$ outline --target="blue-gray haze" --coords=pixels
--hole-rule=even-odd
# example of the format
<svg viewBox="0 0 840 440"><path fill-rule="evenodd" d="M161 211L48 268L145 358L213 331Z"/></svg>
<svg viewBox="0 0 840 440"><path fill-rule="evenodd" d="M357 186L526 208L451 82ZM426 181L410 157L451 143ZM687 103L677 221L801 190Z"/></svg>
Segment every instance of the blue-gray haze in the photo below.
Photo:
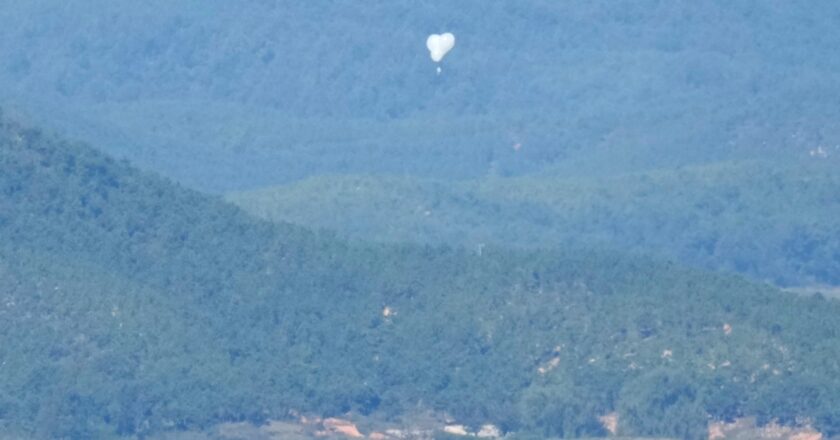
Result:
<svg viewBox="0 0 840 440"><path fill-rule="evenodd" d="M215 191L252 188L324 173L388 173L455 179L549 171L567 174L599 175L748 157L786 158L806 155L817 147L832 148L840 142L837 104L840 100L840 4L830 1L614 1L570 2L542 1L244 1L3 0L0 8L0 95L5 105L38 122L195 187ZM458 45L444 60L439 77L423 44L428 33L455 32Z"/></svg>

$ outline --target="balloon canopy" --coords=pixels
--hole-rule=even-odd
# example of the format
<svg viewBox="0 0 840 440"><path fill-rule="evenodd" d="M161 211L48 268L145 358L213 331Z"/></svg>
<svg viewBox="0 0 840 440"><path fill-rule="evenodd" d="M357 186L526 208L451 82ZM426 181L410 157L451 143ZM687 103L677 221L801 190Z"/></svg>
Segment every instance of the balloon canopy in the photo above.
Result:
<svg viewBox="0 0 840 440"><path fill-rule="evenodd" d="M446 33L442 34L431 34L428 38L426 44L429 51L431 59L435 62L440 62L443 58L455 45L455 36L451 33Z"/></svg>

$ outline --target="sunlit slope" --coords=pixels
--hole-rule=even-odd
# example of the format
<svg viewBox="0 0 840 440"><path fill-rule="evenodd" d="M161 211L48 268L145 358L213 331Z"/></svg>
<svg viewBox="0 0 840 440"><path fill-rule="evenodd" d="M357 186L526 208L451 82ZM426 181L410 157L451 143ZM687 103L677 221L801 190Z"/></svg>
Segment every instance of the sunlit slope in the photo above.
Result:
<svg viewBox="0 0 840 440"><path fill-rule="evenodd" d="M277 184L326 173L403 173L444 179L481 177L487 174L520 175L552 166L581 175L618 173L744 157L797 157L821 146L839 154L840 67L836 53L840 40L835 18L840 8L835 2L746 0L736 5L705 2L664 3L653 0L573 3L532 0L487 4L481 0L416 2L401 0L378 4L251 2L246 8L197 0L144 2L92 0L80 6L60 0L34 0L5 4L0 16L0 103L17 107L32 119L196 187L218 191ZM424 44L429 32L454 32L458 41L437 76Z"/></svg>
<svg viewBox="0 0 840 440"><path fill-rule="evenodd" d="M826 434L840 431L835 415L838 404L838 304L815 297L797 297L739 279L687 270L673 264L587 251L519 252L487 247L482 254L427 246L350 245L291 226L257 221L222 201L189 191L82 147L6 121L0 127L0 314L0 428L42 438L93 438L205 427L219 422L287 417L289 409L326 415L357 411L391 417L419 408L445 411L464 423L498 423L504 430L568 436L604 434L596 417L618 410L623 433L705 439L707 421L748 414L789 423L808 415Z"/></svg>
<svg viewBox="0 0 840 440"><path fill-rule="evenodd" d="M330 176L314 178L290 185L230 194L227 198L257 216L335 230L348 237L370 240L457 244L474 249L485 243L534 248L554 248L581 244L663 254L702 267L738 272L782 284L840 284L840 177L834 164L811 159L783 166L760 162L737 162L607 178L564 178L549 174L515 179L490 178L476 181L456 183L400 177Z"/></svg>

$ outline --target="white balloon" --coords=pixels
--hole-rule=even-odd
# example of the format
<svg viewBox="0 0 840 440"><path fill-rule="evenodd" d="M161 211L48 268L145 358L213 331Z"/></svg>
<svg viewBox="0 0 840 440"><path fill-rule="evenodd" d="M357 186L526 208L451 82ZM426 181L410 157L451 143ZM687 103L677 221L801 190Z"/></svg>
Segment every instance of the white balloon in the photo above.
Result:
<svg viewBox="0 0 840 440"><path fill-rule="evenodd" d="M453 34L449 33L445 33L443 34L431 34L428 38L426 44L429 51L431 59L435 62L440 62L443 58L455 45L455 38Z"/></svg>

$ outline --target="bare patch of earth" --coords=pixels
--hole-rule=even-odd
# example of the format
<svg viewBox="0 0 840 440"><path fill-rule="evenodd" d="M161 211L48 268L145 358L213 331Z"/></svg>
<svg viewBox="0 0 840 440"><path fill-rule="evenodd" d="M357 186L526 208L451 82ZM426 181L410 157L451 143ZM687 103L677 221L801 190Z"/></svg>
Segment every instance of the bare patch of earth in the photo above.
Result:
<svg viewBox="0 0 840 440"><path fill-rule="evenodd" d="M438 415L424 414L413 420L406 418L397 422L386 423L369 417L325 418L301 416L287 421L271 421L260 426L247 423L224 423L206 432L185 432L164 434L152 437L151 440L351 440L355 439L374 440L467 440L471 439L504 440L507 436L496 433L489 435L479 429L470 430ZM824 440L823 436L805 423L796 427L776 425L757 426L754 418L743 418L730 423L712 422L709 426L708 440ZM623 437L611 436L601 440L672 440L661 438Z"/></svg>

